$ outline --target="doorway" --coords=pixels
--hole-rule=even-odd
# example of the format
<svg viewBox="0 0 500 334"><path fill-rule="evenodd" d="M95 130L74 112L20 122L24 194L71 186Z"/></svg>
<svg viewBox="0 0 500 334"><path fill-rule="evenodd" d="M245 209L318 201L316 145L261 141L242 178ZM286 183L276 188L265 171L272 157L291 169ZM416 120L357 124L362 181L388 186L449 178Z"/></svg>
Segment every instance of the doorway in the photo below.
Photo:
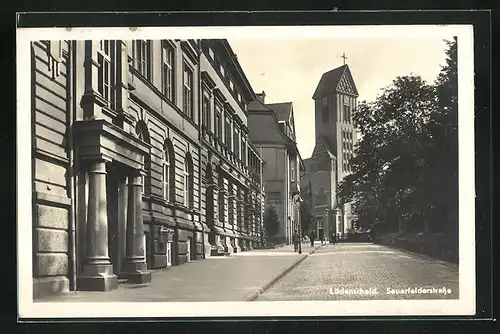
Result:
<svg viewBox="0 0 500 334"><path fill-rule="evenodd" d="M126 227L127 189L126 179L123 168L115 164L107 164L106 187L107 212L108 226L108 254L113 267L113 271L115 275L120 276L124 264L125 254Z"/></svg>
<svg viewBox="0 0 500 334"><path fill-rule="evenodd" d="M322 229L318 229L318 236L320 241L323 242L324 238L324 230Z"/></svg>

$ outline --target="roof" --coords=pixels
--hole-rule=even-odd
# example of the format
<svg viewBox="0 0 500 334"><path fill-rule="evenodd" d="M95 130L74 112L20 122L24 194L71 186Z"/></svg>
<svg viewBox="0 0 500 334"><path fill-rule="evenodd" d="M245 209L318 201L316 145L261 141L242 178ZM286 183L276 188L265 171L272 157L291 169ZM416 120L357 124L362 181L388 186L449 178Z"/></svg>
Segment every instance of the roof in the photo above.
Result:
<svg viewBox="0 0 500 334"><path fill-rule="evenodd" d="M321 135L322 136L319 136L316 142L316 144L313 151L312 156L313 157L318 154L320 154L322 150L326 152L328 154L329 158L334 159L336 158L334 154L330 144L328 140L325 136Z"/></svg>
<svg viewBox="0 0 500 334"><path fill-rule="evenodd" d="M266 104L267 107L275 111L279 121L288 121L290 117L290 115L292 108L292 102L284 102L282 103L276 103Z"/></svg>
<svg viewBox="0 0 500 334"><path fill-rule="evenodd" d="M267 111L271 112L274 110L272 110L267 106L263 103L257 99L252 100L254 101L249 102L247 109L249 112L256 111Z"/></svg>
<svg viewBox="0 0 500 334"><path fill-rule="evenodd" d="M351 94L358 96L358 92L353 79L348 65L343 65L339 67L324 73L321 78L315 91L313 95L313 99L317 99L321 97L325 93L330 93L339 90L339 84L343 78L349 82L351 90Z"/></svg>

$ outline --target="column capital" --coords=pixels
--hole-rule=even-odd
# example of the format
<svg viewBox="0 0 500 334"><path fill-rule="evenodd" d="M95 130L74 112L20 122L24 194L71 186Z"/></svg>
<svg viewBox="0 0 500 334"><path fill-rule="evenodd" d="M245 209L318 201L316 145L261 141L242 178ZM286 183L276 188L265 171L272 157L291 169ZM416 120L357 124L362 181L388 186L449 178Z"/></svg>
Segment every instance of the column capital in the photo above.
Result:
<svg viewBox="0 0 500 334"><path fill-rule="evenodd" d="M89 162L88 169L88 173L93 174L107 174L106 169L106 161L102 159L98 159L100 160L93 160Z"/></svg>

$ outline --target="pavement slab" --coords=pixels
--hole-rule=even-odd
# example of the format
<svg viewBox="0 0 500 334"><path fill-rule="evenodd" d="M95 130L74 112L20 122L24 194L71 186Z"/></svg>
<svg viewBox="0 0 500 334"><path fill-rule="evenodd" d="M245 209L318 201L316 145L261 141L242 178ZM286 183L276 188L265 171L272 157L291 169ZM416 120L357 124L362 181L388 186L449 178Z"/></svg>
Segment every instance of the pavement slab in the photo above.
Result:
<svg viewBox="0 0 500 334"><path fill-rule="evenodd" d="M379 245L354 243L343 243L332 245L326 245L311 255L265 292L258 297L255 301L265 301L336 300L353 300L430 299L456 299L459 295L458 265L445 262Z"/></svg>
<svg viewBox="0 0 500 334"><path fill-rule="evenodd" d="M35 300L35 302L169 302L188 302L245 301L248 297L253 295L272 281L319 246L312 248L308 245L303 246L303 254L294 253L293 246L288 245L277 249L265 250L256 250L218 257L209 257L205 259L153 272L152 282L148 284L119 284L118 289L105 292L99 292L77 291L55 296L51 296Z"/></svg>

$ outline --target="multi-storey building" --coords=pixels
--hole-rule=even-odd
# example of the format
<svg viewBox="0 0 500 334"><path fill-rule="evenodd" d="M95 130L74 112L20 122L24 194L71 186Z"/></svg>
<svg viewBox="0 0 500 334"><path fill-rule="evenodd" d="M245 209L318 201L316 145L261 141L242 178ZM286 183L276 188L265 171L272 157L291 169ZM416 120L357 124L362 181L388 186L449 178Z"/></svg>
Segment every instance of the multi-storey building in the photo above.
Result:
<svg viewBox="0 0 500 334"><path fill-rule="evenodd" d="M280 225L278 232L274 239L282 242L291 243L294 230L298 230L300 221L300 178L305 169L296 143L294 118L293 113L293 106L291 102L270 104L265 104L265 92L257 94L257 99L248 105L250 137L252 142L261 150L264 161L263 178L266 188L267 202L273 205L276 209Z"/></svg>
<svg viewBox="0 0 500 334"><path fill-rule="evenodd" d="M358 92L348 66L344 65L323 74L314 93L313 98L315 102L315 123L316 143L311 158L303 160L307 169L307 173L304 179L311 184L313 204L313 211L316 217L317 229L317 237L323 237L328 238L333 232L341 236L352 226L352 221L355 217L352 212L350 203L339 203L336 196L338 185L352 169L350 161L354 154L354 146L357 141L356 129L352 117L353 111L356 107Z"/></svg>
<svg viewBox="0 0 500 334"><path fill-rule="evenodd" d="M255 95L238 61L227 40L201 40L202 55L200 60L202 108L201 134L202 150L202 193L206 194L206 199L202 201L203 222L211 228L206 237L207 244L206 253L217 253L220 248L230 253L253 248L259 245L261 241L262 209L260 203L262 199L262 184L260 176L262 165L262 158L250 142L247 115L247 104L255 99Z"/></svg>
<svg viewBox="0 0 500 334"><path fill-rule="evenodd" d="M234 76L239 92L231 92L224 88L227 83L211 72L205 55L206 43L199 40L142 40L126 41L34 41L31 46L33 153L33 263L34 297L69 290L109 290L117 287L118 278L145 283L151 280L151 271L204 258L206 254L207 237L214 228L213 220L207 219L207 198L215 195L208 190L214 184L231 191L224 199L223 215L231 207L241 229L235 228L232 233L222 224L224 231L247 241L244 247L251 247L259 242L259 220L249 213L255 206L244 207L242 203L249 203L246 198L260 196L261 185L251 175L247 159L252 159L251 171L260 170L262 161L254 149L248 149L244 110L253 93L241 77ZM218 111L220 122L242 123L239 130L244 136L232 137L232 132L218 129L215 138L208 141L205 120L205 92L212 93L213 111ZM221 58L236 68L232 73L244 73L235 63L234 55L220 51ZM240 152L229 146L232 138L241 138ZM208 158L217 159L217 164L207 165ZM219 207L216 198L212 207Z"/></svg>

